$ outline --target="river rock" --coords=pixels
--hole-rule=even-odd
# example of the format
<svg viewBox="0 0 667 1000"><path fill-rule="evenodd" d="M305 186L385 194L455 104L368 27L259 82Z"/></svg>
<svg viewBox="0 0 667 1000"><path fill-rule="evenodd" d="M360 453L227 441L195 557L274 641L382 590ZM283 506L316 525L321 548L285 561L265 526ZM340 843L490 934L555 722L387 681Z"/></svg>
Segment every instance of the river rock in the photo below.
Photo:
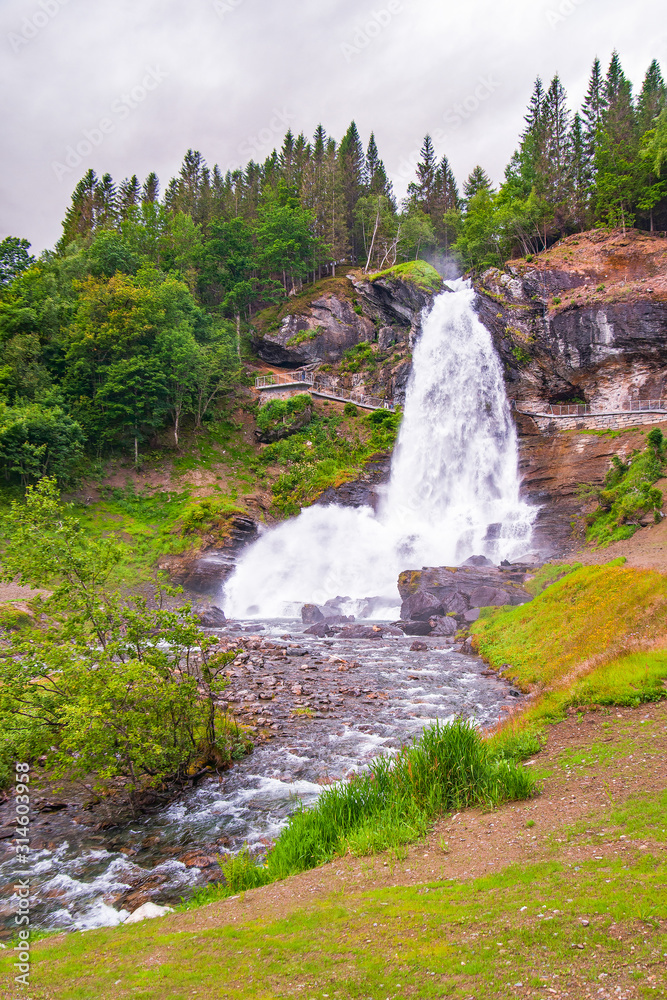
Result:
<svg viewBox="0 0 667 1000"><path fill-rule="evenodd" d="M381 639L385 633L386 629L381 626L366 626L357 624L344 627L338 631L339 638L358 639Z"/></svg>
<svg viewBox="0 0 667 1000"><path fill-rule="evenodd" d="M325 616L318 606L311 604L305 604L301 610L302 624L313 625L323 621Z"/></svg>
<svg viewBox="0 0 667 1000"><path fill-rule="evenodd" d="M458 630L457 620L450 616L445 617L436 617L428 619L431 630L430 635L440 637L450 637L455 635Z"/></svg>
<svg viewBox="0 0 667 1000"><path fill-rule="evenodd" d="M332 634L332 630L329 625L324 619L312 625L304 631L304 634L311 635L321 638L327 637Z"/></svg>
<svg viewBox="0 0 667 1000"><path fill-rule="evenodd" d="M444 610L441 601L432 594L427 591L420 590L406 598L403 603L401 611L402 618L409 620L422 620L426 621L431 617L444 614Z"/></svg>
<svg viewBox="0 0 667 1000"><path fill-rule="evenodd" d="M401 621L398 625L405 635L421 636L431 635L431 627L429 621Z"/></svg>
<svg viewBox="0 0 667 1000"><path fill-rule="evenodd" d="M227 621L226 617L222 609L215 607L195 612L197 618L201 626L205 628L217 628L226 625Z"/></svg>
<svg viewBox="0 0 667 1000"><path fill-rule="evenodd" d="M424 642L420 640L416 640L410 647L411 652L421 652L428 651L428 645Z"/></svg>
<svg viewBox="0 0 667 1000"><path fill-rule="evenodd" d="M141 906L136 910L125 920L124 924L132 924L140 922L146 919L153 919L164 916L170 913L174 912L173 908L164 906L160 906L151 902L147 902Z"/></svg>

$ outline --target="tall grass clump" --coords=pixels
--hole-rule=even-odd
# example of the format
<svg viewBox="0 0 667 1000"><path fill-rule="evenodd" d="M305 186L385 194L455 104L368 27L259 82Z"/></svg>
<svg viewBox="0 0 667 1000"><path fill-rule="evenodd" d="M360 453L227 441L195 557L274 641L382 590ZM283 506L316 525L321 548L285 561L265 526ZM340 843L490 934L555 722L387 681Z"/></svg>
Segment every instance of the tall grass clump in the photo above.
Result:
<svg viewBox="0 0 667 1000"><path fill-rule="evenodd" d="M262 864L257 863L247 850L221 864L225 886L213 888L211 895L199 894L195 902L199 903L262 885L313 868L349 851L353 854L371 854L417 839L426 833L432 820L440 814L476 805L494 807L504 801L530 798L535 788L533 776L507 755L485 740L471 721L459 720L446 724L437 723L400 751L395 758L381 757L373 761L366 772L325 789L312 808L297 808Z"/></svg>

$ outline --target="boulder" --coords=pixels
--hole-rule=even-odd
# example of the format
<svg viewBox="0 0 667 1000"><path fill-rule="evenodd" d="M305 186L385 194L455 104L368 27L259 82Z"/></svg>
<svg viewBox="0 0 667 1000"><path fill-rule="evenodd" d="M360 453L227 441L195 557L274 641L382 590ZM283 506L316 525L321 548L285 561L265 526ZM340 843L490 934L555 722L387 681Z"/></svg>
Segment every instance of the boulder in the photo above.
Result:
<svg viewBox="0 0 667 1000"><path fill-rule="evenodd" d="M431 634L431 627L429 621L401 621L399 626L406 635L419 636L426 636Z"/></svg>
<svg viewBox="0 0 667 1000"><path fill-rule="evenodd" d="M411 645L410 650L414 652L421 652L428 651L429 647L426 643L420 640L417 640Z"/></svg>
<svg viewBox="0 0 667 1000"><path fill-rule="evenodd" d="M401 614L402 618L408 620L426 620L435 615L444 615L444 610L441 601L428 591L418 591L410 596L402 603Z"/></svg>
<svg viewBox="0 0 667 1000"><path fill-rule="evenodd" d="M321 638L327 637L332 634L332 630L325 620L323 620L312 625L305 630L304 634L311 635Z"/></svg>
<svg viewBox="0 0 667 1000"><path fill-rule="evenodd" d="M323 621L325 616L318 606L311 604L305 604L301 610L301 618L303 624L312 625Z"/></svg>
<svg viewBox="0 0 667 1000"><path fill-rule="evenodd" d="M478 620L480 616L480 608L473 608L465 613L464 616L465 622L472 623Z"/></svg>
<svg viewBox="0 0 667 1000"><path fill-rule="evenodd" d="M358 639L381 639L388 630L382 626L366 626L359 624L344 627L337 631L339 638Z"/></svg>
<svg viewBox="0 0 667 1000"><path fill-rule="evenodd" d="M227 620L223 610L215 606L210 608L196 611L195 614L201 626L205 628L217 628L222 627L227 624Z"/></svg>
<svg viewBox="0 0 667 1000"><path fill-rule="evenodd" d="M452 617L435 617L428 620L431 628L431 635L441 637L450 637L455 635L458 630L458 625L456 619Z"/></svg>

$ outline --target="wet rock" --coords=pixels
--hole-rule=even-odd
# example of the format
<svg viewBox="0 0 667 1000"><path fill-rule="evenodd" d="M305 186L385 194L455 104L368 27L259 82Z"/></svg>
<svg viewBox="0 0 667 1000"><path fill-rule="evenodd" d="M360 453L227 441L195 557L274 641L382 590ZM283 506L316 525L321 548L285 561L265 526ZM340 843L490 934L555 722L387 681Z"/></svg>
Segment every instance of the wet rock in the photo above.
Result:
<svg viewBox="0 0 667 1000"><path fill-rule="evenodd" d="M406 622L401 622L399 627L406 635L421 636L426 636L431 634L431 627L429 621L408 621Z"/></svg>
<svg viewBox="0 0 667 1000"><path fill-rule="evenodd" d="M343 628L338 631L339 638L356 639L381 639L385 631L384 627L378 626L349 625Z"/></svg>
<svg viewBox="0 0 667 1000"><path fill-rule="evenodd" d="M172 907L160 906L151 902L147 902L141 906L136 910L125 920L125 924L132 924L140 922L146 919L153 919L165 916L170 913L174 912Z"/></svg>
<svg viewBox="0 0 667 1000"><path fill-rule="evenodd" d="M410 647L411 652L421 652L428 651L429 647L424 641L416 640Z"/></svg>
<svg viewBox="0 0 667 1000"><path fill-rule="evenodd" d="M206 536L203 549L193 549L183 554L163 556L158 563L158 568L168 573L172 583L181 585L190 592L207 595L219 595L222 584L234 571L238 557L244 548L256 540L259 534L258 524L250 517L239 513L228 517L224 525L217 531L217 536Z"/></svg>
<svg viewBox="0 0 667 1000"><path fill-rule="evenodd" d="M333 633L328 623L324 619L316 624L312 625L305 630L304 634L311 635L321 638L323 638Z"/></svg>
<svg viewBox="0 0 667 1000"><path fill-rule="evenodd" d="M466 622L470 623L474 622L478 620L480 616L480 608L474 608L464 613L464 616L463 616Z"/></svg>
<svg viewBox="0 0 667 1000"><path fill-rule="evenodd" d="M492 567L494 566L493 562L484 556L479 555L477 556L473 556L471 557L463 563L463 566L484 567Z"/></svg>
<svg viewBox="0 0 667 1000"><path fill-rule="evenodd" d="M465 566L458 568L443 567L403 572L399 575L398 587L402 602L401 615L404 620L422 620L434 617L444 617L446 613L466 616L469 611L488 606L518 605L532 601L532 596L521 586L528 570L514 567L508 570L492 567Z"/></svg>
<svg viewBox="0 0 667 1000"><path fill-rule="evenodd" d="M195 612L197 618L202 627L207 628L216 628L221 627L227 624L227 620L223 610L215 606L208 609L200 610Z"/></svg>
<svg viewBox="0 0 667 1000"><path fill-rule="evenodd" d="M454 617L435 617L428 620L431 627L431 635L441 637L450 637L455 635L458 630L458 626Z"/></svg>
<svg viewBox="0 0 667 1000"><path fill-rule="evenodd" d="M442 602L433 595L427 591L418 591L404 600L401 610L401 616L407 620L427 620L431 617L444 614L444 610L442 606Z"/></svg>
<svg viewBox="0 0 667 1000"><path fill-rule="evenodd" d="M195 868L204 869L217 864L216 859L197 851L191 851L177 858L178 861L189 868Z"/></svg>
<svg viewBox="0 0 667 1000"><path fill-rule="evenodd" d="M303 624L312 625L323 621L325 616L318 606L311 604L305 604L301 610L301 618Z"/></svg>

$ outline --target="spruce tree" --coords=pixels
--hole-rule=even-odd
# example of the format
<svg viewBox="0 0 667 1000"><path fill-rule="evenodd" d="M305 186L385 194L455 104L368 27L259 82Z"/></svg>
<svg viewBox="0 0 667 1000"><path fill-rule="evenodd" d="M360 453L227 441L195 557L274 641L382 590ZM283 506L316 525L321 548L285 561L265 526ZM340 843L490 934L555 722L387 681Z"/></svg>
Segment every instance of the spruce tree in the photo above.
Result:
<svg viewBox="0 0 667 1000"><path fill-rule="evenodd" d="M436 186L437 160L431 137L428 133L424 139L420 154L420 160L416 167L417 180L408 186L408 198L411 205L422 210L429 216L433 215Z"/></svg>
<svg viewBox="0 0 667 1000"><path fill-rule="evenodd" d="M475 195L481 191L492 192L492 184L490 179L482 167L478 165L472 171L464 183L463 188L466 201L470 201Z"/></svg>
<svg viewBox="0 0 667 1000"><path fill-rule="evenodd" d="M346 223L351 242L351 249L353 260L357 261L363 249L363 241L355 231L355 210L358 199L363 194L365 166L365 156L356 124L353 120L339 146L339 157L343 189L346 207Z"/></svg>
<svg viewBox="0 0 667 1000"><path fill-rule="evenodd" d="M128 218L132 211L139 203L141 196L141 188L137 176L135 174L131 178L127 178L122 181L119 189L118 202L118 208L120 219L124 220Z"/></svg>
<svg viewBox="0 0 667 1000"><path fill-rule="evenodd" d="M158 202L159 196L159 181L156 173L150 172L147 177L142 188L141 197L142 204Z"/></svg>
<svg viewBox="0 0 667 1000"><path fill-rule="evenodd" d="M653 60L647 71L637 103L637 118L640 137L654 127L655 120L663 109L667 106L667 91L658 60Z"/></svg>

